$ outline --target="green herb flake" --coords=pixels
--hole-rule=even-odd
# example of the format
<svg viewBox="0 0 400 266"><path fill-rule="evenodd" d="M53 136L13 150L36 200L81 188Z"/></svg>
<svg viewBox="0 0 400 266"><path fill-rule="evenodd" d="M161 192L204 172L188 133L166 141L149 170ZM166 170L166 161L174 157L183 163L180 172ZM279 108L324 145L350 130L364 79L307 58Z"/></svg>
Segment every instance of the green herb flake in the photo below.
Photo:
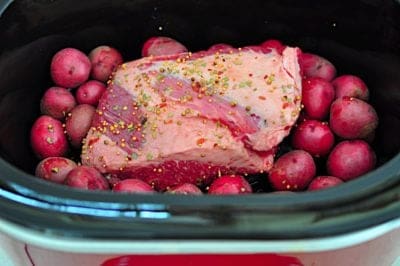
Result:
<svg viewBox="0 0 400 266"><path fill-rule="evenodd" d="M134 124L129 124L127 127L128 132L133 132L135 129L133 125Z"/></svg>
<svg viewBox="0 0 400 266"><path fill-rule="evenodd" d="M239 83L239 88L251 87L252 85L252 81L248 80L247 81L243 81Z"/></svg>
<svg viewBox="0 0 400 266"><path fill-rule="evenodd" d="M121 81L119 79L115 79L114 82L115 85L120 86L121 86Z"/></svg>
<svg viewBox="0 0 400 266"><path fill-rule="evenodd" d="M151 96L150 96L145 93L142 94L142 98L144 101L148 101L151 100Z"/></svg>
<svg viewBox="0 0 400 266"><path fill-rule="evenodd" d="M138 154L135 152L134 151L131 155L131 157L133 160L137 160L138 158Z"/></svg>
<svg viewBox="0 0 400 266"><path fill-rule="evenodd" d="M146 158L148 160L152 160L153 158L153 154L149 153L147 153Z"/></svg>
<svg viewBox="0 0 400 266"><path fill-rule="evenodd" d="M159 73L159 75L158 73L156 77L157 81L162 81L165 77L165 75Z"/></svg>

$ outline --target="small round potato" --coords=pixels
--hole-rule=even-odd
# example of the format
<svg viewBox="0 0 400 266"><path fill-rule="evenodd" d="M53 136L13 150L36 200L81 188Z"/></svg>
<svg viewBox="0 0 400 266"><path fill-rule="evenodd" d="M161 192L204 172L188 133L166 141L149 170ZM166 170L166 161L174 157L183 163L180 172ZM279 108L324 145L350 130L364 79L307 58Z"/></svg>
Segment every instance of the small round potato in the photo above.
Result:
<svg viewBox="0 0 400 266"><path fill-rule="evenodd" d="M88 132L90 128L94 114L95 114L95 109L93 106L86 104L80 104L75 107L68 116L66 122L66 131L70 141L73 147L77 148L82 145L82 141Z"/></svg>

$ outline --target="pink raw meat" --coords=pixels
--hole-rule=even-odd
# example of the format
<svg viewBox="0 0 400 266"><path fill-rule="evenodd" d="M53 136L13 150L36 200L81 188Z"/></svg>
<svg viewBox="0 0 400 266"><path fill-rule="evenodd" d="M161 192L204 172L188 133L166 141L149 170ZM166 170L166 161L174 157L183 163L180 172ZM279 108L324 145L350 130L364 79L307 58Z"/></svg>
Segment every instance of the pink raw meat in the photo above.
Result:
<svg viewBox="0 0 400 266"><path fill-rule="evenodd" d="M269 171L273 163L273 157L277 146L288 133L299 115L301 98L301 79L298 61L299 48L287 47L280 53L273 49L265 49L259 46L252 46L241 49L234 48L220 52L213 51L143 58L122 65L116 72L106 92L100 101L91 129L88 134L82 152L82 163L95 167L103 173L109 173L122 178L140 178L159 190L185 183L201 185L209 184L217 175L255 173Z"/></svg>

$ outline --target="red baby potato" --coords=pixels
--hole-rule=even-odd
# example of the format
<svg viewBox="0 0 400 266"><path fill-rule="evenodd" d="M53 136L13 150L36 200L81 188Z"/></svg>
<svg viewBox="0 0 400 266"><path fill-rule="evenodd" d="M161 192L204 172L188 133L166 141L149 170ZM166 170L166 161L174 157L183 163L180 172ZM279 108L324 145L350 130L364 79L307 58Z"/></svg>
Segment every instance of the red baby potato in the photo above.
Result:
<svg viewBox="0 0 400 266"><path fill-rule="evenodd" d="M274 164L269 174L269 180L273 187L277 190L284 190L297 191L305 189L311 181L315 175L316 171L316 167L312 157L308 152L301 150L293 150L281 156Z"/></svg>
<svg viewBox="0 0 400 266"><path fill-rule="evenodd" d="M59 183L63 183L66 177L70 171L77 167L76 163L69 159L62 157L48 157L41 161L37 166L35 172L35 176L39 177L52 182Z"/></svg>
<svg viewBox="0 0 400 266"><path fill-rule="evenodd" d="M46 115L42 115L35 121L31 129L30 136L30 140L32 148L37 157L41 159L49 157L59 157L65 155L68 149L68 144L66 136L65 136L63 127L61 122L51 117Z"/></svg>
<svg viewBox="0 0 400 266"><path fill-rule="evenodd" d="M331 103L332 103L335 97L334 87L327 81L321 78L314 77L304 79L302 83L302 103L304 106L304 110L307 116L307 117L320 120L324 119L328 115Z"/></svg>
<svg viewBox="0 0 400 266"><path fill-rule="evenodd" d="M90 72L91 68L91 64L89 58L82 52L74 48L65 48L56 53L52 58L50 70L52 78L55 84L62 87L69 88L74 88L80 85L88 79Z"/></svg>
<svg viewBox="0 0 400 266"><path fill-rule="evenodd" d="M125 179L115 184L112 190L118 192L140 193L154 193L155 191L150 185L143 181L138 179Z"/></svg>
<svg viewBox="0 0 400 266"><path fill-rule="evenodd" d="M86 166L78 166L70 171L67 176L64 183L68 186L81 189L92 190L109 190L109 185L106 179L102 175L99 171L92 167Z"/></svg>
<svg viewBox="0 0 400 266"><path fill-rule="evenodd" d="M260 46L262 47L276 50L279 54L283 54L282 53L285 48L285 44L284 46L279 40L274 39L270 39L263 42Z"/></svg>
<svg viewBox="0 0 400 266"><path fill-rule="evenodd" d="M294 148L299 149L306 151L312 155L317 157L327 155L330 151L334 144L334 135L327 124L323 122L315 120L306 120L302 122L294 129L292 137L292 144Z"/></svg>
<svg viewBox="0 0 400 266"><path fill-rule="evenodd" d="M56 119L61 120L76 106L76 102L74 97L70 91L64 88L60 87L51 87L46 91L41 100L40 105L41 113L52 117Z"/></svg>
<svg viewBox="0 0 400 266"><path fill-rule="evenodd" d="M100 99L103 94L106 90L106 88L105 84L96 80L90 80L79 87L76 92L76 98L78 103L81 104L89 104L95 106L97 106Z"/></svg>
<svg viewBox="0 0 400 266"><path fill-rule="evenodd" d="M92 66L91 77L96 80L103 82L107 81L117 66L123 63L123 59L122 56L118 50L112 47L103 45L95 48L89 54L89 58Z"/></svg>
<svg viewBox="0 0 400 266"><path fill-rule="evenodd" d="M324 189L342 184L343 182L342 180L336 177L332 176L319 176L315 178L314 178L310 184L309 183L308 190L311 191Z"/></svg>
<svg viewBox="0 0 400 266"><path fill-rule="evenodd" d="M299 57L299 64L302 70L305 77L319 77L328 81L331 81L336 75L336 69L332 63L326 59L320 56L314 54L308 53L302 53Z"/></svg>
<svg viewBox="0 0 400 266"><path fill-rule="evenodd" d="M92 120L95 113L95 107L87 104L82 104L76 106L71 112L68 116L66 122L66 131L71 143L75 147L80 147L84 138L87 134L91 126Z"/></svg>
<svg viewBox="0 0 400 266"><path fill-rule="evenodd" d="M330 127L335 134L346 139L366 139L372 135L378 124L378 117L374 108L367 103L359 99L345 96L334 101L331 106L330 111Z"/></svg>
<svg viewBox="0 0 400 266"><path fill-rule="evenodd" d="M376 157L374 152L367 142L360 140L347 140L339 143L334 147L328 158L327 163L327 170L329 175L335 176L345 181L351 180L364 174L372 170L375 166L376 161Z"/></svg>
<svg viewBox="0 0 400 266"><path fill-rule="evenodd" d="M184 183L184 184L179 185L172 188L166 191L168 192L165 193L173 194L177 194L192 195L199 195L203 194L201 190L196 186L193 184L188 183Z"/></svg>
<svg viewBox="0 0 400 266"><path fill-rule="evenodd" d="M225 175L227 176L222 176L214 180L211 184L208 190L208 194L218 195L239 194L247 194L252 193L252 189L250 185L247 181L246 179L241 176L235 175Z"/></svg>
<svg viewBox="0 0 400 266"><path fill-rule="evenodd" d="M334 86L336 98L340 98L346 96L357 98L366 101L368 101L369 97L369 91L365 83L359 77L351 75L344 75L334 79L332 82L333 88Z"/></svg>
<svg viewBox="0 0 400 266"><path fill-rule="evenodd" d="M188 51L186 47L184 45L177 41L171 38L167 37L152 37L145 42L142 49L142 55L143 57L152 56L169 55L183 53Z"/></svg>
<svg viewBox="0 0 400 266"><path fill-rule="evenodd" d="M218 43L213 45L208 48L208 51L213 52L223 52L228 51L234 48L231 45L223 43Z"/></svg>

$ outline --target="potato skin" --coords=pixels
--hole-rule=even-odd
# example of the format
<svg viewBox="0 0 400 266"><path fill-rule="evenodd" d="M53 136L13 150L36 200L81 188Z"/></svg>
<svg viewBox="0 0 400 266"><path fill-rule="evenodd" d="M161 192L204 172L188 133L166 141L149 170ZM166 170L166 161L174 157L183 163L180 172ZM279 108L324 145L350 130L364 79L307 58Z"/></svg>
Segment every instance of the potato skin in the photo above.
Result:
<svg viewBox="0 0 400 266"><path fill-rule="evenodd" d="M261 42L261 46L265 48L274 49L280 54L282 54L284 49L286 48L286 46L282 44L282 42L278 40L274 39L271 39L267 40L262 43Z"/></svg>
<svg viewBox="0 0 400 266"><path fill-rule="evenodd" d="M359 99L345 96L334 101L331 106L329 123L332 130L335 134L345 139L368 139L374 132L378 125L378 117L374 108L369 104Z"/></svg>
<svg viewBox="0 0 400 266"><path fill-rule="evenodd" d="M336 177L332 176L317 176L319 177L315 177L309 185L307 190L310 191L325 189L339 185L343 183L344 182L340 179Z"/></svg>
<svg viewBox="0 0 400 266"><path fill-rule="evenodd" d="M93 106L97 107L98 104L101 97L106 90L106 88L105 84L96 80L91 80L86 82L79 87L76 92L76 99L79 104L89 104Z"/></svg>
<svg viewBox="0 0 400 266"><path fill-rule="evenodd" d="M133 179L126 179L122 180L116 184L114 185L112 190L116 192L133 193L155 193L155 191L150 185L143 181L139 179L135 179L131 178Z"/></svg>
<svg viewBox="0 0 400 266"><path fill-rule="evenodd" d="M330 82L318 77L309 78L303 79L302 86L302 103L304 106L304 111L308 118L316 119L321 120L325 119L329 114L330 106L333 101L335 97L335 92L333 87Z"/></svg>
<svg viewBox="0 0 400 266"><path fill-rule="evenodd" d="M73 48L66 48L57 52L53 57L51 62L50 71L53 80L55 84L61 87L68 88L73 88L77 87L83 83L88 79L91 69L91 63L88 57L84 53L77 49Z"/></svg>
<svg viewBox="0 0 400 266"><path fill-rule="evenodd" d="M95 109L93 106L86 104L80 104L75 107L68 116L66 122L66 131L70 141L73 147L78 148L82 145L82 141L87 134L91 126L92 120L95 113Z"/></svg>
<svg viewBox="0 0 400 266"><path fill-rule="evenodd" d="M201 190L195 185L190 183L186 183L179 185L172 188L166 191L167 194L173 194L190 195L201 195L203 194Z"/></svg>
<svg viewBox="0 0 400 266"><path fill-rule="evenodd" d="M211 184L208 190L208 194L219 195L227 195L244 194L248 194L252 193L252 189L250 185L247 181L246 179L241 176L235 175L225 175L227 176L222 176L214 180Z"/></svg>
<svg viewBox="0 0 400 266"><path fill-rule="evenodd" d="M369 91L366 85L362 79L356 76L352 75L343 75L336 78L332 81L332 84L335 90L335 94L336 98L340 98L345 96L357 98L366 101L370 100L369 99Z"/></svg>
<svg viewBox="0 0 400 266"><path fill-rule="evenodd" d="M229 53L229 50L233 49L233 47L231 45L223 43L217 43L219 44L215 44L209 47L208 50L210 52L224 52L228 51Z"/></svg>
<svg viewBox="0 0 400 266"><path fill-rule="evenodd" d="M334 135L331 130L327 124L320 121L314 120L305 120L295 127L293 131L292 138L292 145L295 149L299 149L304 150L308 152L313 156L318 157L327 155L330 151L334 144L335 140Z"/></svg>
<svg viewBox="0 0 400 266"><path fill-rule="evenodd" d="M74 169L78 165L73 161L64 157L49 157L39 162L36 168L35 172L35 176L39 177L46 180L57 183L63 183L66 177L70 171Z"/></svg>
<svg viewBox="0 0 400 266"><path fill-rule="evenodd" d="M312 180L316 173L316 166L311 155L305 151L301 150L293 150L281 156L274 164L269 174L269 179L272 186L277 190L282 191L286 190L291 191L297 191L304 190Z"/></svg>
<svg viewBox="0 0 400 266"><path fill-rule="evenodd" d="M47 89L41 100L40 105L41 113L52 117L56 119L61 120L65 118L65 117L77 104L74 97L71 92L67 89L60 87L52 87Z"/></svg>
<svg viewBox="0 0 400 266"><path fill-rule="evenodd" d="M106 82L110 77L117 66L123 63L123 58L120 52L116 49L109 46L103 45L95 48L89 53L89 57L91 64L92 68L91 75L92 78L101 82Z"/></svg>
<svg viewBox="0 0 400 266"><path fill-rule="evenodd" d="M153 37L148 39L143 45L142 52L142 57L153 56L169 55L183 53L188 51L188 50L184 45L177 41L169 37L157 36L158 37Z"/></svg>
<svg viewBox="0 0 400 266"><path fill-rule="evenodd" d="M39 159L43 159L49 157L60 157L64 156L67 152L68 148L68 142L61 122L56 119L46 115L42 115L35 121L31 129L30 136L31 147L36 155Z"/></svg>
<svg viewBox="0 0 400 266"><path fill-rule="evenodd" d="M102 175L99 171L92 167L86 166L78 166L69 172L65 180L65 184L71 187L88 190L109 190L109 185L106 179Z"/></svg>
<svg viewBox="0 0 400 266"><path fill-rule="evenodd" d="M327 81L331 81L336 75L336 69L335 67L331 62L324 58L320 56L314 54L308 53L302 53L299 57L299 64L302 70L305 77L318 77L323 79Z"/></svg>
<svg viewBox="0 0 400 266"><path fill-rule="evenodd" d="M360 140L347 140L339 143L334 147L328 158L327 163L327 170L328 174L339 178L345 181L348 181L356 178L370 171L375 167L376 161L376 156L374 152L367 142Z"/></svg>

